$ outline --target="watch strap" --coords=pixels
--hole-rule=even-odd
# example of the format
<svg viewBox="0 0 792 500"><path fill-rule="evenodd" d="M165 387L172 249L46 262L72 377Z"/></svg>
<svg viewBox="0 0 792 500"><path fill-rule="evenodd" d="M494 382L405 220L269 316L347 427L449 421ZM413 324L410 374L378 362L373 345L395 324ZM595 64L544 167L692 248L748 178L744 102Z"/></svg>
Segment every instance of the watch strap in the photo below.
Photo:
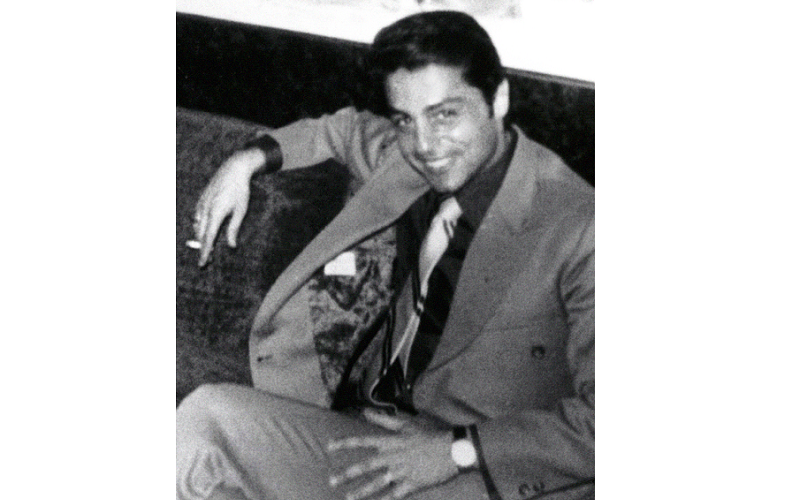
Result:
<svg viewBox="0 0 792 500"><path fill-rule="evenodd" d="M476 425L472 425L467 428L468 432L475 448L478 460L478 469L481 474L484 484L490 500L503 500L497 489L487 466L485 460L477 427Z"/></svg>
<svg viewBox="0 0 792 500"><path fill-rule="evenodd" d="M457 441L459 440L468 438L468 430L466 426L454 426L452 429L453 441Z"/></svg>

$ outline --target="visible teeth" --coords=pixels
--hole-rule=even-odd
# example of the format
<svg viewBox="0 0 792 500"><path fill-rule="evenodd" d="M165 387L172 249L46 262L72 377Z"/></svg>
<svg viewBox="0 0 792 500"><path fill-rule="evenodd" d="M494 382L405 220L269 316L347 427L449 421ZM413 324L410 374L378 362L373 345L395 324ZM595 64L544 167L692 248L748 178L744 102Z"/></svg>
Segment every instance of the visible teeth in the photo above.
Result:
<svg viewBox="0 0 792 500"><path fill-rule="evenodd" d="M446 166L448 162L448 161L444 159L442 160L438 160L427 162L426 163L427 166L432 169L440 169Z"/></svg>

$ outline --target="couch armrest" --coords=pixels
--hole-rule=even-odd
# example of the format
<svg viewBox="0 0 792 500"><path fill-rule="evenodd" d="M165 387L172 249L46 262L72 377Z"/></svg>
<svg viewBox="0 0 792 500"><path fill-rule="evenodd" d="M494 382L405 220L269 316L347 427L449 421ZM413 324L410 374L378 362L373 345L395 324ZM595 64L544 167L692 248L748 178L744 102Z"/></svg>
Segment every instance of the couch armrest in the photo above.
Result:
<svg viewBox="0 0 792 500"><path fill-rule="evenodd" d="M200 193L222 161L255 135L262 127L257 124L177 107L176 118L177 177L176 210L176 352L177 402L201 383L222 382L250 383L247 348L249 329L258 305L277 276L310 240L341 208L348 192L350 177L339 165L328 165L255 177L252 183L249 211L241 227L237 249L228 248L223 227L216 243L211 263L204 269L197 268L197 251L186 247L185 242L192 238L192 212Z"/></svg>

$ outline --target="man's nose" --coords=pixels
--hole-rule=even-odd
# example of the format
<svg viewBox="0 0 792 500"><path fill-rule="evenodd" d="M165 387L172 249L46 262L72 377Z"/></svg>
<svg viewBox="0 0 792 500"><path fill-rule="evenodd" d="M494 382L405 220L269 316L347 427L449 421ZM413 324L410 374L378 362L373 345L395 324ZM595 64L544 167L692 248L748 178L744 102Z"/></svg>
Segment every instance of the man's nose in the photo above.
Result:
<svg viewBox="0 0 792 500"><path fill-rule="evenodd" d="M431 154L435 148L437 141L437 136L436 132L430 124L424 121L419 120L416 124L414 131L414 138L416 150L417 153L423 156L431 156Z"/></svg>

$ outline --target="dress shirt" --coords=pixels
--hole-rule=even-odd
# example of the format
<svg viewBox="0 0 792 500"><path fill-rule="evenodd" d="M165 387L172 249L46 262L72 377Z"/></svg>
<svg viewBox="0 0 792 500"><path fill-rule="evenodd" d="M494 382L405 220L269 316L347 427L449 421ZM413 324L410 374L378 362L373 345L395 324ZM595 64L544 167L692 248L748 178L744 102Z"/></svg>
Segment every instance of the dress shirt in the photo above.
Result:
<svg viewBox="0 0 792 500"><path fill-rule="evenodd" d="M491 203L500 188L513 155L516 142L515 132L508 130L506 151L498 160L476 174L454 194L463 211L447 250L431 273L425 307L409 357L410 361L405 380L408 390L430 361L438 342L447 319L457 282L467 250ZM416 201L413 205L397 222L397 257L394 275L397 287L403 286L409 271L417 269L418 253L431 221L443 200L451 195L430 191ZM418 287L417 280L412 280L411 286Z"/></svg>

